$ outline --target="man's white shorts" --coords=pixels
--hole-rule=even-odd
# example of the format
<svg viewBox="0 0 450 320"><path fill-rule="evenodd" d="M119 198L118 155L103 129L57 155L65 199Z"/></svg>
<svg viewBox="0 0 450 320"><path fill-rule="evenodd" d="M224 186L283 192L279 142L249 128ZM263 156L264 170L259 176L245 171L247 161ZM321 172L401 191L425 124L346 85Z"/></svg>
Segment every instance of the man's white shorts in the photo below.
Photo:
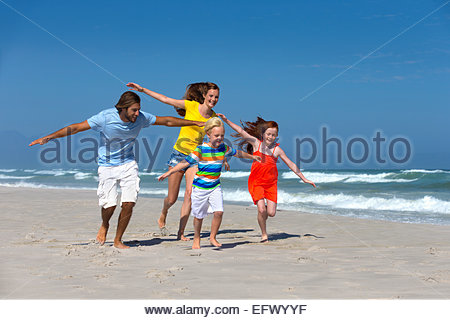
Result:
<svg viewBox="0 0 450 320"><path fill-rule="evenodd" d="M193 185L191 196L191 215L199 219L202 219L211 213L219 211L223 212L223 198L222 191L220 185L215 188L211 190L206 190L194 187Z"/></svg>
<svg viewBox="0 0 450 320"><path fill-rule="evenodd" d="M121 191L121 197L120 206L124 202L132 202L136 203L139 190L139 184L140 180L138 176L138 166L135 160L121 165L115 166L98 166L99 183L97 193L99 200L99 205L105 209L117 205L117 197L118 195L117 186L120 185Z"/></svg>

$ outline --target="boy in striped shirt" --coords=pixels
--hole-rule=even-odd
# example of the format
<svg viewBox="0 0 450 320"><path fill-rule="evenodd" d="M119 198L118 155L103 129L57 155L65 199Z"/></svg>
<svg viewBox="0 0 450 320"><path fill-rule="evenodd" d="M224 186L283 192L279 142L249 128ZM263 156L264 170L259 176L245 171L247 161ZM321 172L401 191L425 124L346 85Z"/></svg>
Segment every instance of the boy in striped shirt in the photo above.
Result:
<svg viewBox="0 0 450 320"><path fill-rule="evenodd" d="M193 182L191 213L194 217L194 239L192 249L200 249L200 235L203 218L213 212L214 214L211 226L210 242L213 246L220 247L221 245L216 238L222 220L223 212L223 200L219 177L220 177L223 162L226 157L236 156L237 157L261 161L260 156L254 156L240 150L236 150L224 144L224 126L222 121L218 117L213 117L206 122L204 128L209 141L200 145L184 160L158 178L159 182L163 180L174 172L182 170L192 164L198 164L198 170ZM213 211L208 211L210 206Z"/></svg>

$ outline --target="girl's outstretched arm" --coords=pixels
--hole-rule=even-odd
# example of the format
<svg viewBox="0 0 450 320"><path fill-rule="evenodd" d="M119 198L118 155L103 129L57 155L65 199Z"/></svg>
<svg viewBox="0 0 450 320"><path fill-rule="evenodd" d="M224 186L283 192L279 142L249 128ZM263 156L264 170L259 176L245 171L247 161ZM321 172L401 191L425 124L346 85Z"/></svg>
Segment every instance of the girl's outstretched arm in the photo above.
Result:
<svg viewBox="0 0 450 320"><path fill-rule="evenodd" d="M174 167L173 167L165 173L158 177L158 181L162 181L169 176L175 172L182 170L188 167L189 165L189 163L185 160L184 160L180 162Z"/></svg>
<svg viewBox="0 0 450 320"><path fill-rule="evenodd" d="M243 138L252 144L254 148L257 148L258 139L255 137L249 134L240 126L234 123L227 118L224 114L218 113L216 114L235 131Z"/></svg>
<svg viewBox="0 0 450 320"><path fill-rule="evenodd" d="M179 100L167 97L167 96L160 94L145 88L135 83L131 82L126 85L132 90L142 92L161 102L178 108L185 109L185 101L183 100Z"/></svg>
<svg viewBox="0 0 450 320"><path fill-rule="evenodd" d="M305 183L311 184L312 186L316 188L316 185L311 181L305 178L303 174L302 174L300 170L294 162L289 159L283 150L279 147L276 150L276 155L274 156L279 156L292 171Z"/></svg>

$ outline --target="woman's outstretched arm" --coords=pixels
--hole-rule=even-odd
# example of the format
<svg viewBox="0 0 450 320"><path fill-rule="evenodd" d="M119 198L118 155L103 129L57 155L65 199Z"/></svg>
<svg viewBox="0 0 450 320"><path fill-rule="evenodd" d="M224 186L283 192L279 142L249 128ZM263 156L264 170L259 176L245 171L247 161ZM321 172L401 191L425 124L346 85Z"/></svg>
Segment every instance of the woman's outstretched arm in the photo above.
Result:
<svg viewBox="0 0 450 320"><path fill-rule="evenodd" d="M126 85L132 90L142 92L161 102L178 108L185 109L185 101L171 98L159 93L157 93L141 86L138 84L131 82Z"/></svg>

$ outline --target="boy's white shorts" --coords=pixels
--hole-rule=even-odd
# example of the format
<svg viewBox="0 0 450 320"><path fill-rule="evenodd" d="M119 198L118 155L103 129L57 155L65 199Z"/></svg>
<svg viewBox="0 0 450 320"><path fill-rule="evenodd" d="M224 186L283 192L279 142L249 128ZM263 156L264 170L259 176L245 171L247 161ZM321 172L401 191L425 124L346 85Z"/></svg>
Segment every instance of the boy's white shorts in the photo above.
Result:
<svg viewBox="0 0 450 320"><path fill-rule="evenodd" d="M215 188L211 190L206 190L194 187L193 185L191 196L191 215L199 219L203 219L209 214L219 211L223 212L223 199L222 190L220 185Z"/></svg>
<svg viewBox="0 0 450 320"><path fill-rule="evenodd" d="M140 186L139 188L138 166L135 160L121 165L115 166L98 166L99 183L97 193L99 200L99 205L105 209L117 205L117 198L118 194L117 187L119 184L121 191L121 197L120 206L124 202L132 202L136 203Z"/></svg>

